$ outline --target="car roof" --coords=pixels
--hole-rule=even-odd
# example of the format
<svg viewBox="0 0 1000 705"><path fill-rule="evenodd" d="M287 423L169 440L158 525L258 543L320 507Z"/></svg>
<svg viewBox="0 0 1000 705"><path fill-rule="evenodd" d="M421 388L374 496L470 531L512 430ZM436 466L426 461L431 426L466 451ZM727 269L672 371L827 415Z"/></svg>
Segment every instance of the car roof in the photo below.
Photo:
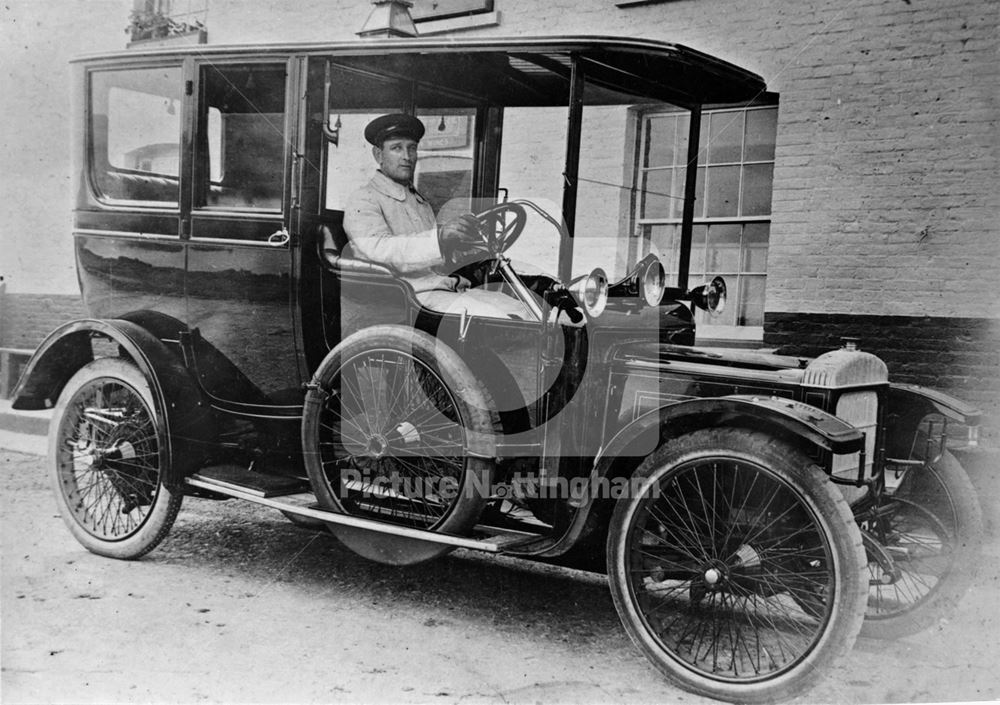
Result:
<svg viewBox="0 0 1000 705"><path fill-rule="evenodd" d="M567 95L572 55L581 59L589 79L610 91L619 90L683 104L746 102L756 98L767 89L761 76L720 59L682 45L646 39L599 36L562 36L519 38L402 38L333 42L266 43L241 45L185 45L148 49L138 49L81 57L74 62L123 64L192 56L209 61L268 56L313 55L330 56L401 76L433 78L435 84L456 86L460 91L466 84L482 93L483 79L498 86L491 97L502 103L506 95L536 91L540 102L559 102Z"/></svg>

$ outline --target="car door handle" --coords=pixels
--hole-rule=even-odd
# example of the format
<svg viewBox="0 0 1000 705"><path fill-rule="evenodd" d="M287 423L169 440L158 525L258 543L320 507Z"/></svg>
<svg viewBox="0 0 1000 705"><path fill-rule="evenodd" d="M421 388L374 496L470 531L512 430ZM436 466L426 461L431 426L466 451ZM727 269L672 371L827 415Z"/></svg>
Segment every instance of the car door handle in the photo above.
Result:
<svg viewBox="0 0 1000 705"><path fill-rule="evenodd" d="M286 245L290 239L290 235L287 229L283 228L282 229L271 234L267 241L270 246L278 247Z"/></svg>

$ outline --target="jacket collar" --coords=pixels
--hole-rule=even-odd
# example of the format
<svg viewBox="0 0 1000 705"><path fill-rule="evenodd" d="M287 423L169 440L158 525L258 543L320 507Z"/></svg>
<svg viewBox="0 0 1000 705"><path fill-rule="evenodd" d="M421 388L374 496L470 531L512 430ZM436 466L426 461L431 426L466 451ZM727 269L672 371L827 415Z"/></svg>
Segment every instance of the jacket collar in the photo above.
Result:
<svg viewBox="0 0 1000 705"><path fill-rule="evenodd" d="M370 182L371 187L380 193L395 200L402 202L406 200L408 193L413 193L419 202L426 202L422 195L414 189L411 185L408 187L398 183L387 176L378 169Z"/></svg>

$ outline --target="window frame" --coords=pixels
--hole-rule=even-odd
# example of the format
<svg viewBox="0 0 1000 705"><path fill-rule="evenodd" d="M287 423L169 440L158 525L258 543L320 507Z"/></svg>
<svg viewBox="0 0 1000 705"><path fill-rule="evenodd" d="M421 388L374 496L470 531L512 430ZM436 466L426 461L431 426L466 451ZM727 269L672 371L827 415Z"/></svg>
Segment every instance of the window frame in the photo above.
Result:
<svg viewBox="0 0 1000 705"><path fill-rule="evenodd" d="M699 184L692 225L696 233L700 226L710 229L714 226L735 224L741 226L738 272L707 271L708 240L698 247L693 238L690 257L699 250L704 258L699 264L689 259L689 277L700 272L703 277L719 275L724 277L729 285L730 305L735 305L743 277L763 277L766 291L767 270L744 270L745 236L745 225L756 223L771 224L773 217L773 202L766 215L740 215L743 206L745 166L776 165L774 155L770 160L744 159L746 147L746 115L752 111L774 110L776 119L774 136L776 141L779 103L776 95L769 94L760 99L746 104L705 105L701 114L702 128L697 169L703 170L704 177L699 176ZM643 193L646 175L651 172L671 170L674 174L683 173L683 154L679 160L676 154L673 165L645 166L648 150L647 137L649 129L649 118L658 115L679 117L688 114L686 110L667 104L660 106L636 109L636 138L634 154L635 166L634 172L636 197L632 212L632 236L641 239L644 227L662 225L681 227L682 219L680 212L670 217L644 217ZM738 112L743 114L743 131L740 142L740 161L708 162L708 126L710 117ZM734 215L708 216L708 192L710 181L710 167L728 167L739 167L739 179L736 186L736 211ZM743 341L759 341L763 339L763 321L758 325L713 325L707 315L695 310L698 320L698 338Z"/></svg>
<svg viewBox="0 0 1000 705"><path fill-rule="evenodd" d="M146 61L125 65L97 65L87 68L85 82L85 135L86 179L88 190L95 201L110 210L133 210L138 209L164 211L179 213L182 207L185 184L184 164L185 150L185 117L187 113L189 97L184 89L187 78L187 68L183 60ZM109 170L130 175L177 179L177 198L173 200L152 200L117 198L107 195L99 186L94 128L94 74L156 70L158 69L174 69L179 73L177 105L178 124L177 140L178 172L177 176L113 166L107 158ZM110 118L107 128L110 133Z"/></svg>
<svg viewBox="0 0 1000 705"><path fill-rule="evenodd" d="M217 60L196 62L193 69L195 80L193 94L196 98L192 121L192 152L191 214L201 218L244 216L248 218L268 220L284 219L289 208L290 162L294 142L293 105L292 89L295 74L291 57L279 55L264 57L243 57L233 58L221 57ZM278 206L274 208L210 204L206 195L214 183L211 173L211 165L203 158L202 149L208 154L208 112L210 108L205 98L205 71L210 68L222 72L230 67L259 66L282 67L285 73L282 107L282 187ZM224 118L222 113L220 141L220 159L226 152ZM225 178L224 162L220 171L221 178Z"/></svg>
<svg viewBox="0 0 1000 705"><path fill-rule="evenodd" d="M420 9L421 0L415 0L413 9L409 12L415 24L477 15L494 12L495 4L494 0L451 0L456 4L465 4L465 8L439 10L432 8L428 10Z"/></svg>

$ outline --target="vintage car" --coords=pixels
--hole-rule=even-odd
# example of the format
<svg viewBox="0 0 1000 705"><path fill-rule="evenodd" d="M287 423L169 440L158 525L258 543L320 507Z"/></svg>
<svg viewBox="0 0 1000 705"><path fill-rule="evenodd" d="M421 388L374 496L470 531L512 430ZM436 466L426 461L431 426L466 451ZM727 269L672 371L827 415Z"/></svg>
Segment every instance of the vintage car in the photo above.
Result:
<svg viewBox="0 0 1000 705"><path fill-rule="evenodd" d="M14 392L16 409L55 408L48 462L61 513L73 535L92 552L125 560L143 556L166 537L186 495L209 500L236 498L274 508L304 527L331 531L345 546L373 560L402 566L463 547L606 572L621 622L639 648L671 682L696 693L739 702L766 702L803 691L862 634L891 637L925 628L956 602L970 582L983 522L974 492L948 447L975 438L978 411L935 391L890 382L884 363L852 342L812 359L695 345L695 323L724 309L727 283L719 277L689 287L703 106L753 103L766 92L761 77L684 46L637 39L564 37L515 39L379 40L345 43L167 48L92 57L75 62L74 244L82 295L91 317L59 327L40 345ZM524 312L500 316L471 312L459 297L444 307L424 306L399 270L358 257L343 226L345 204L376 168L362 130L376 115L410 113L426 124L416 185L442 221L461 213L476 212L483 245L445 254L473 287L514 301ZM623 156L630 115L653 106L672 110L671 132L658 144L674 165L651 177ZM639 200L658 200L664 217L652 225L633 216Z"/></svg>

